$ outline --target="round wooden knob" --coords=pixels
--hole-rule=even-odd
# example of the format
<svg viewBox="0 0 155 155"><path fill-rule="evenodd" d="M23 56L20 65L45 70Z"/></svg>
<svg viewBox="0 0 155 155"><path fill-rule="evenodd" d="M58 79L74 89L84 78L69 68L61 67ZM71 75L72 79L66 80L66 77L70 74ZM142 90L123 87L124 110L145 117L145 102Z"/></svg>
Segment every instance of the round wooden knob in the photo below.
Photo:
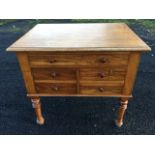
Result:
<svg viewBox="0 0 155 155"><path fill-rule="evenodd" d="M106 63L107 61L107 59L105 58L101 58L100 61L102 63Z"/></svg>
<svg viewBox="0 0 155 155"><path fill-rule="evenodd" d="M104 87L103 89L102 87L98 89L101 93L102 92L104 91Z"/></svg>
<svg viewBox="0 0 155 155"><path fill-rule="evenodd" d="M52 72L51 75L51 77L55 78L57 76L56 72Z"/></svg>
<svg viewBox="0 0 155 155"><path fill-rule="evenodd" d="M56 86L52 88L54 91L58 91L60 89Z"/></svg>
<svg viewBox="0 0 155 155"><path fill-rule="evenodd" d="M55 63L57 61L53 59L54 60L49 60L50 63Z"/></svg>
<svg viewBox="0 0 155 155"><path fill-rule="evenodd" d="M103 72L98 74L100 75L99 76L102 78L103 78L105 77L105 73Z"/></svg>

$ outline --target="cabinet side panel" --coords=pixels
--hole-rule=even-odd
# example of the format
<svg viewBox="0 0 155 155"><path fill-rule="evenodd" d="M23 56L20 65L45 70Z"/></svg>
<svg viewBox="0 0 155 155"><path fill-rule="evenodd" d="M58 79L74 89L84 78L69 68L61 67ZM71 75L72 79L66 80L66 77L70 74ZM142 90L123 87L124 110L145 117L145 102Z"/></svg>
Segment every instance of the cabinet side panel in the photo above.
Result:
<svg viewBox="0 0 155 155"><path fill-rule="evenodd" d="M27 91L27 93L36 93L35 87L34 85L33 78L31 72L31 70L29 66L28 56L27 53L16 53L19 63L21 69L25 84Z"/></svg>
<svg viewBox="0 0 155 155"><path fill-rule="evenodd" d="M133 88L135 81L138 68L140 60L140 57L141 53L139 52L133 52L135 53L130 53L129 58L129 60L127 72L125 80L124 88L123 89L123 95L131 95L132 93Z"/></svg>

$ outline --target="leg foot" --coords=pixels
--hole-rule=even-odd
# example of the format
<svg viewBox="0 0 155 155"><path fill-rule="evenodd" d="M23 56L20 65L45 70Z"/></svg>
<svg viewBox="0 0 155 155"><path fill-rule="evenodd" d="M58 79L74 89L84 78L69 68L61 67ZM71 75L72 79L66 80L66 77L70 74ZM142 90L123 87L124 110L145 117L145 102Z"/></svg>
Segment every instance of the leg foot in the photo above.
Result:
<svg viewBox="0 0 155 155"><path fill-rule="evenodd" d="M31 101L32 101L32 105L35 110L35 111L37 118L37 124L42 125L44 124L44 119L42 115L41 105L40 98L32 98Z"/></svg>
<svg viewBox="0 0 155 155"><path fill-rule="evenodd" d="M123 122L118 122L118 120L115 120L115 125L120 128L123 124Z"/></svg>
<svg viewBox="0 0 155 155"><path fill-rule="evenodd" d="M39 121L37 118L36 122L37 124L42 125L43 125L45 120L43 119L45 118L41 118Z"/></svg>
<svg viewBox="0 0 155 155"><path fill-rule="evenodd" d="M125 112L127 108L128 100L123 100L122 98L121 103L121 104L119 108L117 120L116 119L115 123L117 127L121 127L123 124L123 119Z"/></svg>

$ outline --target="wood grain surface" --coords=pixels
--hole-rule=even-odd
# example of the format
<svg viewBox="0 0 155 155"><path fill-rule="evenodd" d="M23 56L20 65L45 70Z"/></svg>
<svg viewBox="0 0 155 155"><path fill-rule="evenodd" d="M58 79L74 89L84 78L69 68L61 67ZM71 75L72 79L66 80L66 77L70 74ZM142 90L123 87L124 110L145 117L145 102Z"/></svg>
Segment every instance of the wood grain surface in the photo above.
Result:
<svg viewBox="0 0 155 155"><path fill-rule="evenodd" d="M62 51L95 51L119 51L149 51L150 49L126 24L122 23L97 23L95 24L38 24L22 37L19 39L8 48L7 51Z"/></svg>

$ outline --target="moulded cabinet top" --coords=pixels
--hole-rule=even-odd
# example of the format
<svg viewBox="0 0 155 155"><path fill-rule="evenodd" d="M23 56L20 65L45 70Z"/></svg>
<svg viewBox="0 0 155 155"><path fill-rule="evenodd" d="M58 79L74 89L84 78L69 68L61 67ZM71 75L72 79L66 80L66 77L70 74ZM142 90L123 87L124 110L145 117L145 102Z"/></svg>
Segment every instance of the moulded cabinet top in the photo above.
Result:
<svg viewBox="0 0 155 155"><path fill-rule="evenodd" d="M149 51L151 50L149 46L136 35L126 24L122 23L101 23L95 24L96 23L92 24L38 24L23 36L20 38L8 48L7 47L7 51L16 51L14 52L20 51L18 52L27 51L52 51L107 51Z"/></svg>

